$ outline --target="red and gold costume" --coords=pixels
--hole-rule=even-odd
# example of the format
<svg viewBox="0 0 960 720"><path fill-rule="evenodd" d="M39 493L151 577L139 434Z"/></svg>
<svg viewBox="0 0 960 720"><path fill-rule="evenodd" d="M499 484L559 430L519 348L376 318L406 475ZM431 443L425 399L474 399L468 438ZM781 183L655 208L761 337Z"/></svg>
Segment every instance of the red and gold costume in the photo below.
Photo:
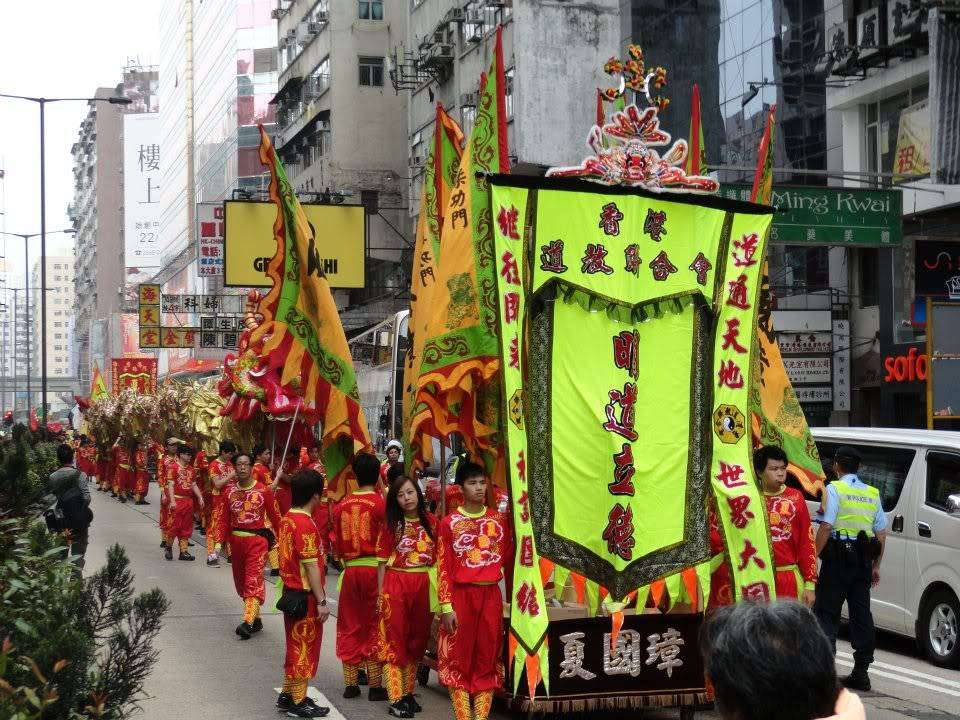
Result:
<svg viewBox="0 0 960 720"><path fill-rule="evenodd" d="M118 444L113 449L115 470L113 490L119 496L126 496L132 493L134 484L133 479L133 468L129 451L125 446Z"/></svg>
<svg viewBox="0 0 960 720"><path fill-rule="evenodd" d="M430 633L433 616L430 600L430 581L428 573L436 560L436 543L437 522L434 516L428 514L429 534L418 518L406 518L393 545L384 576L380 622L380 640L383 648L384 672L389 701L395 703L414 691L417 664L424 655Z"/></svg>
<svg viewBox="0 0 960 720"><path fill-rule="evenodd" d="M209 531L210 520L212 512L212 498L209 481L209 475L208 471L209 465L207 458L204 452L198 451L195 456L193 461L193 465L196 475L196 481L204 500L204 506L202 510L199 514L199 519L205 533Z"/></svg>
<svg viewBox="0 0 960 720"><path fill-rule="evenodd" d="M708 602L708 609L732 604L733 600L731 579L724 539L716 511L715 500L711 498L708 513L708 519L710 531L711 565L711 577L710 596Z"/></svg>
<svg viewBox="0 0 960 720"><path fill-rule="evenodd" d="M259 610L265 599L264 564L269 545L265 532L269 524L275 528L280 526L280 518L275 498L269 486L250 477L244 485L231 484L224 500L229 517L232 570L236 591L245 602L244 622L251 624L259 615Z"/></svg>
<svg viewBox="0 0 960 720"><path fill-rule="evenodd" d="M333 524L337 557L344 563L338 606L336 654L343 664L346 686L355 686L360 665L366 662L369 686L378 688L382 682L377 617L377 565L386 561L390 550L390 542L386 535L384 498L371 488L363 488L347 496L333 508Z"/></svg>
<svg viewBox="0 0 960 720"><path fill-rule="evenodd" d="M817 578L817 562L814 538L810 517L803 495L795 488L783 487L779 493L770 494L764 493L768 512L776 571L775 578L777 599L801 599L804 590L815 590Z"/></svg>
<svg viewBox="0 0 960 720"><path fill-rule="evenodd" d="M174 461L169 478L172 485L175 506L170 509L170 539L178 538L181 553L187 553L188 543L193 531L195 471L193 467L183 465L177 461Z"/></svg>
<svg viewBox="0 0 960 720"><path fill-rule="evenodd" d="M253 466L251 472L252 477L266 486L271 489L273 482L272 474L270 470L267 466L260 462L256 462ZM276 546L273 549L269 550L268 557L270 568L276 571L279 567L279 561ZM276 534L276 525L267 524L267 528L272 530ZM275 501L277 495L273 492Z"/></svg>
<svg viewBox="0 0 960 720"><path fill-rule="evenodd" d="M312 591L304 566L310 564L317 564L322 579L325 573L325 564L322 540L310 514L303 509L293 508L281 519L279 527L279 554L281 578L284 588ZM323 625L319 619L316 599L312 592L308 597L308 608L305 618L295 619L284 615L286 650L284 666L284 681L282 691L290 694L295 705L301 703L306 695L308 683L316 674L321 646Z"/></svg>
<svg viewBox="0 0 960 720"><path fill-rule="evenodd" d="M148 457L148 451L143 448L137 448L135 455L135 480L134 491L137 501L143 501L148 493L149 485L149 473L147 465Z"/></svg>
<svg viewBox="0 0 960 720"><path fill-rule="evenodd" d="M219 489L214 481L227 476L233 476L235 472L232 463L218 458L212 461L208 468L208 475L210 483L211 508L210 513L210 521L206 531L208 557L214 555L223 547L227 537L227 509L225 503L225 499L231 487L230 482ZM225 546L229 549L229 545Z"/></svg>
<svg viewBox="0 0 960 720"><path fill-rule="evenodd" d="M157 463L157 479L158 487L161 493L161 501L159 515L159 523L162 542L169 544L171 543L171 535L170 528L172 517L169 508L169 499L167 490L170 480L170 474L177 462L176 458L171 455L162 454Z"/></svg>
<svg viewBox="0 0 960 720"><path fill-rule="evenodd" d="M438 597L442 612L455 611L458 622L457 631L451 634L441 628L438 644L438 670L441 683L449 689L457 720L487 720L494 690L501 685L503 674L501 651L503 637L502 598L498 583L513 554L512 532L507 517L495 510L486 508L478 514L467 513L461 506L440 521L438 533Z"/></svg>

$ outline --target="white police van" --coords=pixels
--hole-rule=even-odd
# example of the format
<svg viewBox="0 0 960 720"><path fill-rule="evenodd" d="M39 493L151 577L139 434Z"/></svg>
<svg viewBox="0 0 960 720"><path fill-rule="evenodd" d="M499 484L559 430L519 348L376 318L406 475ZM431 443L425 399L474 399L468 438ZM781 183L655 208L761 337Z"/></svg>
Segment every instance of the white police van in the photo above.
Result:
<svg viewBox="0 0 960 720"><path fill-rule="evenodd" d="M960 666L960 502L960 433L940 431L841 427L811 428L821 459L831 478L828 466L836 448L842 445L854 447L861 454L860 479L878 489L887 519L887 540L880 571L881 581L872 592L872 609L875 625L880 629L915 638L928 658L938 666ZM808 499L812 519L820 504Z"/></svg>

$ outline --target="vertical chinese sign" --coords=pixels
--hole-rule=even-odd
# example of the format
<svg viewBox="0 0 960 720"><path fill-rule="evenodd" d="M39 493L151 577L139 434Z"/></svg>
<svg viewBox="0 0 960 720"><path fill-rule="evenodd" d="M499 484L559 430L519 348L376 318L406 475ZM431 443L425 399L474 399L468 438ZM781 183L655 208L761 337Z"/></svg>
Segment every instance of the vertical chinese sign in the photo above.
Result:
<svg viewBox="0 0 960 720"><path fill-rule="evenodd" d="M158 113L132 113L123 115L124 223L124 259L128 275L136 275L139 270L159 267L161 258L160 233L160 183L162 164L160 145L160 125Z"/></svg>
<svg viewBox="0 0 960 720"><path fill-rule="evenodd" d="M157 385L157 360L153 358L112 358L112 391L115 396L122 390L126 388L132 388L141 394L155 394Z"/></svg>
<svg viewBox="0 0 960 720"><path fill-rule="evenodd" d="M161 302L161 288L159 284L140 284L138 288L139 344L140 349L152 349L160 347Z"/></svg>
<svg viewBox="0 0 960 720"><path fill-rule="evenodd" d="M224 204L202 203L197 203L197 218L199 243L198 248L198 276L222 276L224 264Z"/></svg>

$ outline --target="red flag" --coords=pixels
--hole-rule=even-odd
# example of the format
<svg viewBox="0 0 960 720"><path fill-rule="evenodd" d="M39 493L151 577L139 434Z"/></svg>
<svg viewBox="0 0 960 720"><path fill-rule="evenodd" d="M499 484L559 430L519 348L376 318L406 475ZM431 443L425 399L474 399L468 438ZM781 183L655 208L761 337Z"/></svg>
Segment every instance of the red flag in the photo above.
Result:
<svg viewBox="0 0 960 720"><path fill-rule="evenodd" d="M759 146L757 163L750 201L762 204L770 204L772 196L773 172L773 135L775 119L776 105L772 105L769 110L765 130Z"/></svg>
<svg viewBox="0 0 960 720"><path fill-rule="evenodd" d="M699 86L695 83L692 89L690 130L689 137L689 150L684 169L688 175L701 175L706 174L706 168L705 147L702 128L701 109Z"/></svg>

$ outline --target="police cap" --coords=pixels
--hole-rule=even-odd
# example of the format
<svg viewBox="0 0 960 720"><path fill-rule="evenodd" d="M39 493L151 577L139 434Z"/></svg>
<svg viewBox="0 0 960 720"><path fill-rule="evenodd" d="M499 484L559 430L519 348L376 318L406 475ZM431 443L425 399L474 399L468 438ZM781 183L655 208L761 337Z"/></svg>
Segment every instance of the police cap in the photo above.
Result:
<svg viewBox="0 0 960 720"><path fill-rule="evenodd" d="M861 460L861 456L857 450L849 446L839 446L834 452L833 458L834 462L841 462L848 465L858 466Z"/></svg>

